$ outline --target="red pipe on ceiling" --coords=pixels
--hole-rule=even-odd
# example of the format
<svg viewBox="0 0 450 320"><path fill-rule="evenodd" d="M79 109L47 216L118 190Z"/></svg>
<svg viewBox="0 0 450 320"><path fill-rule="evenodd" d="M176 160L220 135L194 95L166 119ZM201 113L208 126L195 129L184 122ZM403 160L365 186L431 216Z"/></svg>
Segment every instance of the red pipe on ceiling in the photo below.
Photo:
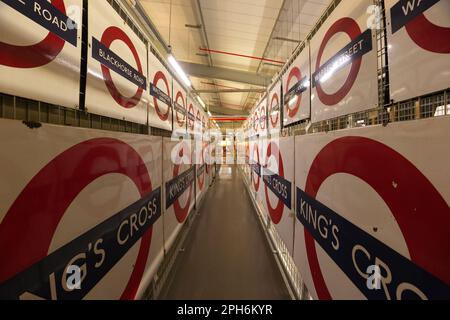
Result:
<svg viewBox="0 0 450 320"><path fill-rule="evenodd" d="M276 60L253 56L245 55L229 52L222 51L209 49L200 47L199 50L202 51L213 53L223 54L228 55L246 58L258 60L263 61L271 62L276 63L283 64L286 62L282 61Z"/></svg>
<svg viewBox="0 0 450 320"><path fill-rule="evenodd" d="M224 117L216 118L213 117L209 119L212 121L221 122L229 121L232 122L238 122L247 120L248 119L244 117L240 118L232 117L234 118L226 118Z"/></svg>

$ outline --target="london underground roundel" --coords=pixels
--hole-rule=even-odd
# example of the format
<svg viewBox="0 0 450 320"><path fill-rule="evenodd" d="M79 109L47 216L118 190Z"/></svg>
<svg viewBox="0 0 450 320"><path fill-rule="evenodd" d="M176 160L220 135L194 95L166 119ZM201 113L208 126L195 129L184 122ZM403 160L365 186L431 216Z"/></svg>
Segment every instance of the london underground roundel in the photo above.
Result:
<svg viewBox="0 0 450 320"><path fill-rule="evenodd" d="M450 45L448 39L450 35L450 15L448 1L444 0L422 1L410 1L386 0L387 28L387 39L388 43L390 87L391 97L395 102L446 89L448 85L448 74L450 67L447 62L450 51Z"/></svg>
<svg viewBox="0 0 450 320"><path fill-rule="evenodd" d="M267 104L268 102L269 133L278 133L281 128L280 124L281 122L281 82L278 82L271 90L269 94Z"/></svg>
<svg viewBox="0 0 450 320"><path fill-rule="evenodd" d="M53 0L51 1L4 1L0 2L0 60L0 92L4 93L71 108L77 108L79 103L79 82L81 47L81 30L79 17L73 14L72 8L81 8L81 0ZM33 81L36 79L45 79L45 81Z"/></svg>
<svg viewBox="0 0 450 320"><path fill-rule="evenodd" d="M133 97L126 97L119 92L111 76L110 68L109 68L106 63L101 65L102 72L105 83L113 99L121 106L128 109L136 106L140 102L145 86L145 82L143 82L144 89L142 85L137 87L136 92ZM130 50L135 60L137 67L137 71L144 80L142 65L138 54L134 45L131 40L125 32L119 28L113 26L107 28L103 33L101 39L101 43L96 42L99 47L104 46L108 51L113 41L122 41ZM96 41L94 37L93 41Z"/></svg>
<svg viewBox="0 0 450 320"><path fill-rule="evenodd" d="M178 91L182 88L177 84L172 85L173 79L170 72L166 68L165 66L155 54L149 50L148 56L149 68L149 91L151 104L150 117L149 121L154 125L159 128L170 130L172 129L172 104L173 106L172 91L174 85L174 90Z"/></svg>
<svg viewBox="0 0 450 320"><path fill-rule="evenodd" d="M305 46L284 75L283 78L283 105L284 119L281 119L284 127L296 122L310 118L310 79L309 46Z"/></svg>
<svg viewBox="0 0 450 320"><path fill-rule="evenodd" d="M186 102L183 91L177 91L176 94L175 98L176 118L177 123L180 128L185 128L186 124Z"/></svg>
<svg viewBox="0 0 450 320"><path fill-rule="evenodd" d="M313 122L321 121L343 115L376 107L378 100L378 92L376 70L377 66L376 59L376 51L374 43L374 32L367 25L367 9L370 4L368 0L360 0L352 3L341 2L332 13L314 36L310 42L312 66L313 70L311 82L312 118Z"/></svg>
<svg viewBox="0 0 450 320"><path fill-rule="evenodd" d="M169 99L170 99L170 86L166 76L162 71L158 71L155 75L155 76L152 83L156 88L160 82L164 85L165 90L164 92ZM164 112L161 106L160 105L158 97L154 96L153 99L155 108L157 113L159 117L162 121L167 121L169 117L170 109L170 108L167 104Z"/></svg>
<svg viewBox="0 0 450 320"><path fill-rule="evenodd" d="M389 1L392 6L390 9L391 31L394 34L404 28L412 41L424 50L435 53L450 54L450 45L447 40L450 36L450 26L445 26L432 22L432 16L437 16L436 12L439 10L444 10L442 17L449 18L448 5L445 0L423 1L411 1L407 2L401 1ZM437 10L431 13L431 10Z"/></svg>
<svg viewBox="0 0 450 320"><path fill-rule="evenodd" d="M160 188L155 188L147 168L148 154L153 152L150 147L145 155L138 153L133 146L118 139L105 137L89 139L76 144L57 155L32 177L8 209L0 224L0 242L2 261L0 268L0 296L5 299L25 299L33 297L48 299L82 299L104 281L110 281L109 286L113 291L117 291L116 285L120 287L120 282L105 277L118 263L122 264L121 270L127 270L122 263L127 252L137 243L139 248L133 266L128 268L129 272L120 274L127 282L120 295L120 299L134 299L146 269L152 237L153 225L161 215L160 201L161 197ZM70 240L64 245L50 252L55 235L65 230L67 234L73 234L73 226L67 224L64 219L69 209L78 198L81 193L97 180L111 175L126 177L138 192L141 198L118 212L107 213L107 219L95 226L88 225L88 230ZM71 266L78 266L82 270L81 285L79 290L70 289L67 285L67 276L65 268ZM78 219L80 225L86 224L86 215L80 212ZM123 197L127 197L127 188L120 188ZM130 229L130 223L135 225L136 229Z"/></svg>
<svg viewBox="0 0 450 320"><path fill-rule="evenodd" d="M362 55L354 60L351 64L350 72L341 88L336 92L328 95L323 89L321 84L324 80L326 73L318 73L316 71L314 80L316 89L318 94L318 97L324 104L329 106L338 104L350 91L355 83L358 74L360 70L362 59ZM318 52L315 66L315 70L320 70L322 65L322 56L325 49L330 40L336 33L341 32L347 34L351 41L355 40L361 35L361 31L356 21L350 18L343 18L336 21L330 28L325 35ZM321 79L318 75L324 74ZM335 62L331 65L338 64L340 64Z"/></svg>
<svg viewBox="0 0 450 320"><path fill-rule="evenodd" d="M131 121L143 124L147 124L148 87L147 70L147 49L145 44L128 25L124 24L122 19L109 3L101 1L88 1L89 21L88 37L90 46L88 59L86 89L86 108L89 112L123 120ZM103 19L97 19L100 15Z"/></svg>
<svg viewBox="0 0 450 320"><path fill-rule="evenodd" d="M300 164L308 163L308 169L304 173L299 171L296 178L297 192L296 212L297 222L302 228L296 228L296 247L295 258L299 266L306 267L301 272L312 291L320 299L333 299L358 298L395 300L414 299L446 299L450 298L449 273L450 267L448 229L450 225L450 210L448 204L448 189L430 163L415 154L418 147L425 152L439 151L439 143L425 145L406 142L396 138L400 132L411 139L417 136L416 129L422 129L420 134L434 140L448 129L433 129L427 122L419 127L415 124L398 125L386 132L381 128L364 129L357 135L346 136L344 132L331 139L325 136L303 137L296 140L296 144L303 147L302 152L296 152L296 161ZM449 119L443 119L435 125L443 125ZM382 275L377 281L373 282L373 275ZM361 210L362 206L371 207L365 212ZM433 176L433 183L425 174ZM336 273L343 273L339 278ZM346 288L345 292L338 288Z"/></svg>
<svg viewBox="0 0 450 320"><path fill-rule="evenodd" d="M195 126L195 108L192 101L189 102L188 117L188 122L187 120L188 125L188 129L192 132L194 132Z"/></svg>
<svg viewBox="0 0 450 320"><path fill-rule="evenodd" d="M16 68L35 68L43 66L54 60L62 50L65 44L65 40L53 32L49 30L48 34L40 41L34 44L24 46L12 44L0 41L0 64ZM47 20L41 16L38 12L32 10L33 14L27 14L27 4L11 2L8 1L4 6L9 6L16 11L14 13L25 15L36 24L36 28L39 26L50 28L45 22ZM66 6L63 0L53 0L48 6L53 13L57 15L56 10L59 11L60 15L66 15ZM50 16L50 11L47 11ZM68 21L70 19L66 17Z"/></svg>
<svg viewBox="0 0 450 320"><path fill-rule="evenodd" d="M178 224L183 223L187 217L193 201L193 184L195 181L195 169L192 165L193 155L191 151L190 142L185 140L178 142L170 141L167 138L166 147L165 163L169 165L166 174L166 181L165 185L166 191L166 210L172 210Z"/></svg>
<svg viewBox="0 0 450 320"><path fill-rule="evenodd" d="M180 223L184 222L189 212L190 206L190 204L192 200L192 191L193 187L190 183L187 199L188 199L185 205L183 207L180 203L180 200L178 199L175 201L174 206L175 214L179 223ZM173 176L176 177L179 175L180 167L179 165L175 165L173 172ZM180 152L180 157L183 157L183 152L187 152L184 147Z"/></svg>
<svg viewBox="0 0 450 320"><path fill-rule="evenodd" d="M257 142L253 142L252 151L252 157L250 161L251 163L251 181L256 192L259 191L261 180L261 164L260 157L259 146Z"/></svg>
<svg viewBox="0 0 450 320"><path fill-rule="evenodd" d="M284 187L280 185L278 181L273 182L272 176L276 176L284 178L284 168L283 159L280 151L277 144L273 142L271 142L268 147L266 158L266 163L268 163L272 155L276 162L276 168L278 172L272 172L270 177L265 184L265 194L266 202L269 214L273 223L278 224L281 220L283 214L285 203L279 198L275 207L272 206L271 201L269 195L269 186L276 189L276 195L285 193ZM263 176L266 177L266 174Z"/></svg>

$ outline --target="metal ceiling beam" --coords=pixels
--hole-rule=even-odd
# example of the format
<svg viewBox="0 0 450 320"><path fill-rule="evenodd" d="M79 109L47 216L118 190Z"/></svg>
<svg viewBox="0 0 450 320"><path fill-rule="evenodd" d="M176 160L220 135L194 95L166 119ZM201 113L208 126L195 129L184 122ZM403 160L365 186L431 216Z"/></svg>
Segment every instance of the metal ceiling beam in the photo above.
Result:
<svg viewBox="0 0 450 320"><path fill-rule="evenodd" d="M226 93L265 93L266 91L266 89L214 89L210 90L206 89L208 90L196 90L197 93L210 93L208 94L215 93L221 93L219 94Z"/></svg>
<svg viewBox="0 0 450 320"><path fill-rule="evenodd" d="M257 86L262 87L267 87L271 81L271 77L265 76L250 72L236 70L224 68L216 67L212 67L200 64L196 64L187 62L180 62L180 64L183 69L187 74L195 77L204 78L224 80L235 82L248 84Z"/></svg>
<svg viewBox="0 0 450 320"><path fill-rule="evenodd" d="M221 106L217 105L209 105L210 110L214 117L215 116L220 115L231 116L236 115L237 111L238 112L242 115L242 111L238 111L234 109L225 108ZM246 113L245 111L244 114Z"/></svg>

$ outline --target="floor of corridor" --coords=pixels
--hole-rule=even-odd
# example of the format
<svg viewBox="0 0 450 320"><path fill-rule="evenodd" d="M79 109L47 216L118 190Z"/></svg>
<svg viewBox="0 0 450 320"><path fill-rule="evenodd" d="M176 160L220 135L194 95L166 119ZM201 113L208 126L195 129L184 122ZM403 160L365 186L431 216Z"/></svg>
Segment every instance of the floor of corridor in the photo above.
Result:
<svg viewBox="0 0 450 320"><path fill-rule="evenodd" d="M222 166L215 184L207 194L199 210L200 215L195 220L184 246L185 250L179 253L172 271L173 277L167 284L161 295L161 299L186 299L190 300L203 299L230 299L290 299L288 292L259 222L244 184L242 177L236 166Z"/></svg>

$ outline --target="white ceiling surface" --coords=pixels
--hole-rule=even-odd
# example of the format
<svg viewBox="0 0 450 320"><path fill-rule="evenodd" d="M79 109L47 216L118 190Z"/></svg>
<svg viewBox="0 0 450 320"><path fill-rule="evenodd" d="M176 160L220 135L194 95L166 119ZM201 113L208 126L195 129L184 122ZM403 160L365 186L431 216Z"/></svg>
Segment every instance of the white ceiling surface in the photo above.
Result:
<svg viewBox="0 0 450 320"><path fill-rule="evenodd" d="M210 49L251 56L262 57L267 46L265 58L286 61L297 44L289 42L270 39L273 29L273 37L280 36L292 39L304 39L331 0L285 0L283 9L283 0L199 0L204 20L204 27L209 41ZM202 42L201 29L186 28L185 24L196 25L201 24L195 13L194 0L140 0L140 2L166 42L172 46L174 55L178 60L208 65L208 58L196 55L203 52L198 49L206 45ZM201 94L202 98L206 103L211 105L211 110L220 112L223 108L226 113L242 114L252 107L258 94L238 93ZM254 72L262 72L273 76L280 68L263 64L258 60L227 55L211 53L211 58L214 66L219 67ZM220 80L191 78L194 86L197 90L228 89L234 88L247 89L253 87L245 84ZM172 1L172 19L169 18ZM209 84L214 82L216 86Z"/></svg>

